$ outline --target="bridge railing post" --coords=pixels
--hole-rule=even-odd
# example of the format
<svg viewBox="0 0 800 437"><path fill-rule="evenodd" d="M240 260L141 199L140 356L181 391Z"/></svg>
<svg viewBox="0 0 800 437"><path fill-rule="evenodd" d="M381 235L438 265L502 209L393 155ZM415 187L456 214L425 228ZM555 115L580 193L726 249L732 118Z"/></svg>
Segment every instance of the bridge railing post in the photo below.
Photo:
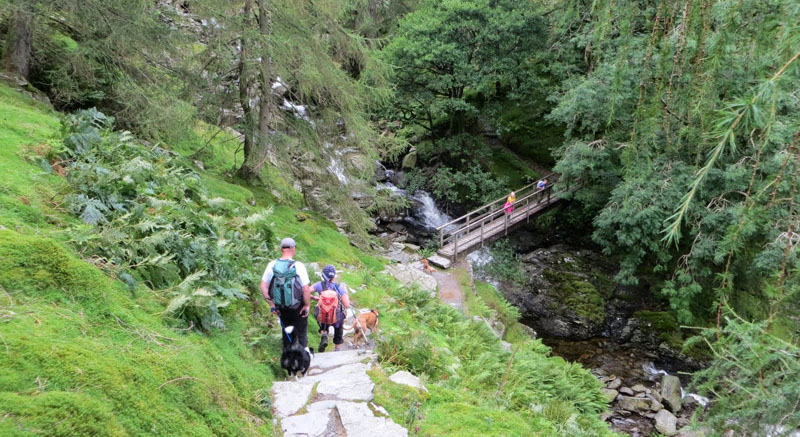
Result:
<svg viewBox="0 0 800 437"><path fill-rule="evenodd" d="M526 223L530 222L529 221L530 211L529 203L530 205L530 198L529 198L527 199L526 200Z"/></svg>
<svg viewBox="0 0 800 437"><path fill-rule="evenodd" d="M454 234L454 249L453 253L452 262L455 263L456 261L457 256L458 252L458 229Z"/></svg>
<svg viewBox="0 0 800 437"><path fill-rule="evenodd" d="M439 247L441 248L443 245L443 237L444 229L440 229L439 232Z"/></svg>
<svg viewBox="0 0 800 437"><path fill-rule="evenodd" d="M480 231L480 237L481 247L484 247L484 228L485 220L483 220L482 222L481 220Z"/></svg>

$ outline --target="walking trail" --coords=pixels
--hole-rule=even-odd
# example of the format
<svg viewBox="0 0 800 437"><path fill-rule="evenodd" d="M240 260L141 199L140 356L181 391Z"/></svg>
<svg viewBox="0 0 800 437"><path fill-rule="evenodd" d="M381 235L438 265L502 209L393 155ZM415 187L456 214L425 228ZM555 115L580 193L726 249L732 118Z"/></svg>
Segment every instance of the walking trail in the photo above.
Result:
<svg viewBox="0 0 800 437"><path fill-rule="evenodd" d="M362 437L384 436L389 437L404 437L408 435L407 429L395 423L384 408L372 402L374 385L367 373L376 361L377 355L370 350L351 350L316 354L313 359L309 371L306 376L298 380L275 382L271 390L273 413L277 419L284 436L331 437L335 436ZM397 375L393 375L391 380L396 380ZM409 374L400 377L410 376L416 378Z"/></svg>
<svg viewBox="0 0 800 437"><path fill-rule="evenodd" d="M463 312L464 307L463 302L463 294L458 279L451 273L440 271L435 271L433 275L439 286L439 297L442 302L455 308Z"/></svg>
<svg viewBox="0 0 800 437"><path fill-rule="evenodd" d="M455 273L457 269L468 269L468 263L461 262L453 265L448 271L441 270L437 271L432 274L439 286L439 297L442 302L455 308L464 313L464 292L458 279Z"/></svg>

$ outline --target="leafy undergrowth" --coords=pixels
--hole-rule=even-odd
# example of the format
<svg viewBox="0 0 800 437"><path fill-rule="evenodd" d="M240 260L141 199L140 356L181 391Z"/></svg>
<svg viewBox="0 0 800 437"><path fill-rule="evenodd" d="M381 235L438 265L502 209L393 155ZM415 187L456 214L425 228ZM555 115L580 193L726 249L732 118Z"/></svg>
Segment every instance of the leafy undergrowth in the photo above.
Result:
<svg viewBox="0 0 800 437"><path fill-rule="evenodd" d="M501 347L500 341L481 320L477 322L420 290L399 287L388 278L379 276L370 279L369 287L355 295L359 302L380 309L383 340L376 345L382 365L370 374L376 383L376 401L386 407L395 421L408 427L412 435L459 435L464 434L521 436L536 435L609 435L607 427L598 417L607 406L599 391L599 383L589 372L577 365L549 356L548 348L525 334L517 320L520 314L499 296L488 283L476 283L478 295L469 297L468 308L483 309L485 317L501 320L508 326L506 340L512 343L512 351L508 352ZM399 369L408 370L421 377L430 392L426 394L390 382L386 376Z"/></svg>
<svg viewBox="0 0 800 437"><path fill-rule="evenodd" d="M0 232L0 315L2 331L0 350L0 403L4 418L0 423L0 435L89 435L172 434L191 435L258 434L271 428L267 407L257 396L259 390L269 386L273 377L269 366L259 363L255 353L242 342L245 305L238 307L228 330L209 337L190 331L176 331L166 326L161 316L163 305L144 289L135 299L123 283L112 280L90 264L78 259L54 240L5 230Z"/></svg>
<svg viewBox="0 0 800 437"><path fill-rule="evenodd" d="M332 223L313 212L300 211L288 195L279 193L285 204L276 204L275 189L238 185L225 174L226 157L212 154L224 149L212 146L206 171L190 171L192 164L183 158L158 155L152 165L179 169L198 183L191 223L201 223L215 233L226 232L242 218L260 211L269 229L251 255L238 253L237 266L253 277L233 278L247 299L233 299L220 312L226 327L203 333L188 328L187 320L165 310L175 287L157 288L126 261L126 251L105 257L114 247L90 245L103 239L127 213L113 214L91 226L76 218L85 211L69 211L71 195L91 193L91 179L81 179L75 157L66 160L52 150L63 150L55 113L0 85L0 134L6 145L0 163L0 366L0 435L126 435L130 434L249 435L273 433L267 392L273 380L283 375L277 364L280 339L275 320L260 314L252 304L260 299L254 284L265 260L275 256L277 239L291 235L298 243L298 260L336 265L359 307L379 308L384 339L378 346L382 365L372 373L377 382L376 399L413 434L436 435L471 433L502 435L607 434L598 414L605 406L594 378L581 368L547 356L548 348L520 333L514 335L513 313L489 296L483 284L476 285L486 308L502 312L498 317L511 325L506 339L515 344L513 353L505 352L490 330L417 290L400 287L396 281L375 272L383 268L383 262L353 247ZM431 394L419 393L388 382L387 373L400 368L412 370L426 381ZM128 142L104 130L101 136L116 146ZM161 212L144 210L155 218L184 213L167 209ZM125 199L131 206L143 200L136 192ZM203 259L228 262L225 253ZM214 197L224 198L230 205L221 209ZM310 321L310 343L319 340ZM158 190L158 174L147 179ZM128 271L137 281L119 280ZM201 214L223 217L206 222ZM68 178L57 175L63 165Z"/></svg>

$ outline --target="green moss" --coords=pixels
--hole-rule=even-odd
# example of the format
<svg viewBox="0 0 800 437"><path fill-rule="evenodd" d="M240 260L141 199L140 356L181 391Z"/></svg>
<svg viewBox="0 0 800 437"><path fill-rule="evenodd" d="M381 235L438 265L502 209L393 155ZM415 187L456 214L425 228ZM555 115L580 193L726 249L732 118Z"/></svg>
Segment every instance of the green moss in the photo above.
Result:
<svg viewBox="0 0 800 437"><path fill-rule="evenodd" d="M605 314L605 299L594 284L577 275L571 273L554 271L554 270L543 270L543 276L550 282L557 286L559 294L563 302L579 316L595 323L600 323L604 320Z"/></svg>
<svg viewBox="0 0 800 437"><path fill-rule="evenodd" d="M40 435L44 434L54 436L91 435L126 436L124 429L116 419L109 405L83 393L75 392L52 391L38 394L34 396L11 393L0 393L0 404L2 404L6 420L0 423L0 435Z"/></svg>
<svg viewBox="0 0 800 437"><path fill-rule="evenodd" d="M656 330L660 332L671 332L680 330L676 319L671 313L664 311L655 311L641 310L634 313L633 317L646 322Z"/></svg>
<svg viewBox="0 0 800 437"><path fill-rule="evenodd" d="M679 349L683 346L683 337L676 319L672 313L664 311L655 311L641 310L634 313L632 317L640 320L644 322L656 332L661 340L666 342L674 348Z"/></svg>
<svg viewBox="0 0 800 437"><path fill-rule="evenodd" d="M104 306L106 302L105 294L112 287L108 278L92 266L69 255L65 249L52 240L35 237L24 236L16 232L8 230L0 230L0 286L14 294L23 294L28 297L37 296L53 302L79 302L93 307Z"/></svg>

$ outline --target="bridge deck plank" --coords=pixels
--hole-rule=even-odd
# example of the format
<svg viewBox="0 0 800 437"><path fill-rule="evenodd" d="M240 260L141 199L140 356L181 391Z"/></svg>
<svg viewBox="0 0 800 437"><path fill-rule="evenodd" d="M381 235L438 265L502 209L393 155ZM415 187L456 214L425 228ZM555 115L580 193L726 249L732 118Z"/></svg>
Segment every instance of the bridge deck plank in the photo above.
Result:
<svg viewBox="0 0 800 437"><path fill-rule="evenodd" d="M509 230L514 226L526 220L526 214L529 210L529 216L532 217L546 210L560 200L558 197L552 196L549 202L545 201L540 203L532 203L528 205L518 206L508 219L508 226ZM458 239L458 253L460 254L468 250L481 243L481 235L480 228L478 227L465 235L461 235ZM484 241L487 241L504 232L505 228L505 216L501 216L491 222L487 222L484 226ZM455 242L450 242L439 249L437 254L450 258L452 257L455 249Z"/></svg>

